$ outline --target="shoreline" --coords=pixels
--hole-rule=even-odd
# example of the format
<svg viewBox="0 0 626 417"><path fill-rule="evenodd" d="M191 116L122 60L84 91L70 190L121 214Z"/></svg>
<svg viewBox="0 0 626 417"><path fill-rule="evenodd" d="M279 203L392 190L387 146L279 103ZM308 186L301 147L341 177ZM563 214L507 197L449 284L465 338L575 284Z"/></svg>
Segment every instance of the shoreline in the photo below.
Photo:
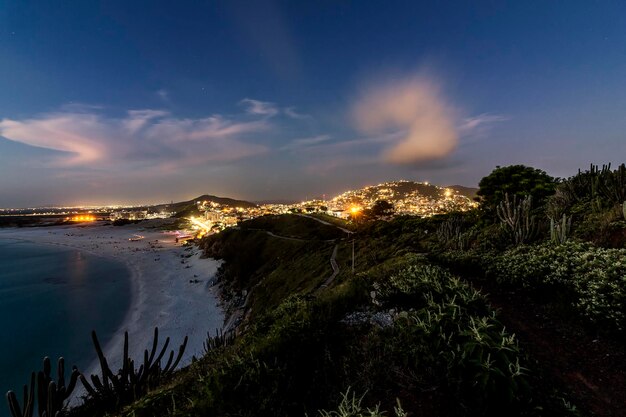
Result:
<svg viewBox="0 0 626 417"><path fill-rule="evenodd" d="M154 226L154 222L144 221L137 224L118 226L96 224L49 227L13 228L0 229L0 238L26 241L38 244L62 246L79 250L93 255L116 260L125 264L130 273L131 298L129 307L121 324L110 341L103 345L103 350L112 369L117 369L121 362L124 332L129 332L129 354L137 363L143 356L143 351L152 345L154 327L159 327L159 346L163 345L166 337L170 337L169 350L178 348L186 335L190 338L179 368L188 364L194 356L201 356L208 331L212 334L223 328L225 314L221 304L217 286L212 285L220 261L201 257L202 253L198 247L177 245L174 237L165 233ZM97 359L82 372L87 376L100 373L99 364ZM138 241L128 241L133 234L140 234L145 237ZM79 398L83 393L80 384L72 397ZM84 342L92 346L91 339Z"/></svg>

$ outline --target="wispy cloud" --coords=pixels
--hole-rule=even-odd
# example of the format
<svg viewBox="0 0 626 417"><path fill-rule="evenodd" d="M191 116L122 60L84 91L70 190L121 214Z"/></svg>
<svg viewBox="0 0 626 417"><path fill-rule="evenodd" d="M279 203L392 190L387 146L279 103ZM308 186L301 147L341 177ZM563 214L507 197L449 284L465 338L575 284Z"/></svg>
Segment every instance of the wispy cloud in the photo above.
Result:
<svg viewBox="0 0 626 417"><path fill-rule="evenodd" d="M462 122L459 127L459 131L463 133L471 133L477 130L483 130L489 127L495 123L502 122L510 120L510 118L506 116L496 114L484 113L477 116L469 117L465 118Z"/></svg>
<svg viewBox="0 0 626 417"><path fill-rule="evenodd" d="M294 107L288 107L284 109L283 108L283 112L289 117L293 119L301 120L312 119L312 116L305 114L297 112Z"/></svg>
<svg viewBox="0 0 626 417"><path fill-rule="evenodd" d="M455 112L442 95L436 81L424 75L420 75L375 85L367 90L354 106L354 119L358 129L369 134L374 134L391 131L404 132L397 141L391 143L383 150L382 157L384 161L396 164L412 164L444 158L451 154L457 146L459 136L455 126Z"/></svg>
<svg viewBox="0 0 626 417"><path fill-rule="evenodd" d="M326 142L330 140L332 136L324 134L326 135L319 135L311 137L295 139L290 142L286 145L279 149L283 150L296 150L306 148Z"/></svg>
<svg viewBox="0 0 626 417"><path fill-rule="evenodd" d="M121 166L131 169L135 166L153 166L166 164L171 167L212 162L232 161L267 151L267 147L250 141L250 137L266 132L273 128L265 118L243 121L218 115L195 119L175 117L168 112L160 110L131 110L121 117L107 117L97 111L65 111L43 114L33 118L19 120L5 119L0 121L0 135L14 141L37 147L63 152L55 161L55 165L66 167L88 167L102 169L110 169Z"/></svg>
<svg viewBox="0 0 626 417"><path fill-rule="evenodd" d="M250 114L255 115L270 117L277 115L279 111L278 107L274 103L251 99L250 98L246 98L242 100L239 103L246 107L246 111Z"/></svg>

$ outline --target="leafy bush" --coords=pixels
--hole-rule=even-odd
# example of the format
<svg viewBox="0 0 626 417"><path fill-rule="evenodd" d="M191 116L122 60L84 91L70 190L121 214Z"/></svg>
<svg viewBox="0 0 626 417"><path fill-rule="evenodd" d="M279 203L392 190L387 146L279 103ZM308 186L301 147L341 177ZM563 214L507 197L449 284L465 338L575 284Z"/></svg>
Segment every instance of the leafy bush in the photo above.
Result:
<svg viewBox="0 0 626 417"><path fill-rule="evenodd" d="M417 265L406 269L377 285L381 298L386 305L406 309L399 316L393 333L394 345L404 347L403 352L407 366L417 369L436 369L435 374L444 376L446 382L457 390L462 399L484 408L492 410L523 398L527 388L525 370L520 363L521 356L514 335L509 335L495 317L482 294L441 268L428 265Z"/></svg>
<svg viewBox="0 0 626 417"><path fill-rule="evenodd" d="M378 405L372 409L370 408L364 409L361 404L364 397L357 398L353 391L351 396L349 387L343 395L342 393L342 399L336 411L332 411L320 410L318 414L322 417L383 417L387 414L383 411L380 411L380 406ZM396 417L405 417L408 415L402 408L399 401L397 405L394 409L394 413Z"/></svg>
<svg viewBox="0 0 626 417"><path fill-rule="evenodd" d="M594 322L606 324L613 330L622 331L625 325L626 311L626 250L598 248L589 243L568 242L559 245L547 244L515 248L500 255L483 257L483 262L488 274L494 277L500 282L514 283L529 288L543 288L547 286L570 292L575 297L574 306L584 316Z"/></svg>

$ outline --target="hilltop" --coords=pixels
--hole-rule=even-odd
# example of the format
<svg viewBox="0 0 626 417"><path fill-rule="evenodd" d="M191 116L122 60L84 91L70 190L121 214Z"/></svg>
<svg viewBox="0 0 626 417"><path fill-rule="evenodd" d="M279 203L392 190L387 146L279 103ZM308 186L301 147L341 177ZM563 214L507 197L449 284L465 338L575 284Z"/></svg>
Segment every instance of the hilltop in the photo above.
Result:
<svg viewBox="0 0 626 417"><path fill-rule="evenodd" d="M427 215L441 214L452 211L464 211L473 208L475 204L470 196L473 189L458 186L450 187L443 187L424 182L400 180L364 187L360 189L347 191L332 199L328 205L331 210L344 210L348 207L355 205L364 208L371 208L378 200L384 200L393 204L396 214Z"/></svg>
<svg viewBox="0 0 626 417"><path fill-rule="evenodd" d="M163 210L177 213L175 217L183 217L200 214L197 208L197 202L211 202L223 206L249 208L257 207L257 205L247 201L205 194L190 200L169 204L164 204L151 207L156 211Z"/></svg>
<svg viewBox="0 0 626 417"><path fill-rule="evenodd" d="M445 188L449 188L453 190L457 193L466 197L473 199L477 196L478 188L472 187L468 187L460 185L450 185Z"/></svg>

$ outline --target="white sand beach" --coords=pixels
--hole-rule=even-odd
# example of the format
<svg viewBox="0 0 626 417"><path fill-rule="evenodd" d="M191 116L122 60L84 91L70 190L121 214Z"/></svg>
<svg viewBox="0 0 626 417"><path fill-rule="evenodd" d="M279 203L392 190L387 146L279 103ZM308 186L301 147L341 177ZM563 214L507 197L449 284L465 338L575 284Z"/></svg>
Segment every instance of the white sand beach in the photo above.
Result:
<svg viewBox="0 0 626 417"><path fill-rule="evenodd" d="M200 249L192 246L185 247L175 242L175 236L155 228L159 221L144 221L138 224L115 226L98 223L62 226L0 229L0 238L17 239L44 244L59 245L75 248L100 256L117 259L125 263L131 270L133 294L130 308L122 325L113 340L103 348L113 370L120 366L124 331L129 331L130 354L139 362L143 356L143 350L151 346L155 326L159 327L160 347L168 335L171 339L169 348L178 348L186 335L190 338L181 365L188 364L193 356L201 356L207 332L214 333L223 326L224 314L218 304L217 288L210 285L220 261L200 258ZM89 373L100 373L94 362ZM128 240L135 235L143 236L140 240ZM91 344L90 339L84 342Z"/></svg>

